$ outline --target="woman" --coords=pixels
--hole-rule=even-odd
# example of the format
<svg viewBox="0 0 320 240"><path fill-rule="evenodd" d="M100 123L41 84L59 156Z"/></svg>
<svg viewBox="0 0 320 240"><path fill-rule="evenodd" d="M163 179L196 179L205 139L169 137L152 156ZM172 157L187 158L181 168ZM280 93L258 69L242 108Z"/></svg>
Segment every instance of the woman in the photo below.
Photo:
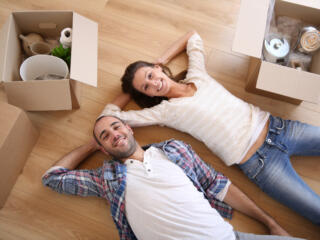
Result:
<svg viewBox="0 0 320 240"><path fill-rule="evenodd" d="M114 115L126 121L132 126L143 126L156 124L165 125L190 134L199 140L203 141L209 148L229 166L237 163L242 171L266 193L310 220L316 224L320 224L320 197L297 175L290 162L290 155L307 155L320 156L320 127L313 126L296 121L284 120L245 102L229 93L224 87L208 75L205 68L205 62L202 39L196 32L189 32L172 45L157 62L165 64L180 52L186 48L189 60L186 78L179 82L175 82L165 73L160 65L143 62L139 61L128 66L122 78L122 89L128 95L121 95L105 107L102 115ZM138 111L120 111L130 99L131 96L141 107L149 107Z"/></svg>

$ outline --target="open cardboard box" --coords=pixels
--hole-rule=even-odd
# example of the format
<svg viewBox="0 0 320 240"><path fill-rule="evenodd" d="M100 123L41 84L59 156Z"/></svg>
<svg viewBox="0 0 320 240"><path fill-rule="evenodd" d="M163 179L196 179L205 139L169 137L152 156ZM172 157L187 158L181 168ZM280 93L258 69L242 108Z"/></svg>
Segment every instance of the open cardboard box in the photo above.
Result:
<svg viewBox="0 0 320 240"><path fill-rule="evenodd" d="M78 108L80 104L80 86L79 82L85 83L93 86L97 86L97 62L98 24L72 11L24 11L22 12L13 12L3 27L0 39L0 75L3 82L9 103L26 110L36 111L57 110L68 110L74 108ZM72 27L72 42L70 74L70 79L54 80L36 80L22 81L19 72L23 54L20 40L18 36L21 34L27 34L32 32L41 34L45 38L55 38L59 37L62 30L67 27Z"/></svg>
<svg viewBox="0 0 320 240"><path fill-rule="evenodd" d="M255 93L290 102L296 104L306 101L316 103L320 103L320 50L313 54L310 72L302 71L272 63L262 60L262 52L264 37L269 28L268 17L268 11L274 10L275 16L286 16L302 20L302 21L316 26L320 26L320 2L308 0L275 0L275 4L274 9L270 9L270 0L242 0L241 3L240 11L232 50L236 52L251 56L247 79L247 84L246 89Z"/></svg>
<svg viewBox="0 0 320 240"><path fill-rule="evenodd" d="M11 191L11 190L24 166L25 162L37 140L39 135L38 130L33 126L26 113L22 110L16 107L0 101L0 173L0 209L4 206L5 202Z"/></svg>

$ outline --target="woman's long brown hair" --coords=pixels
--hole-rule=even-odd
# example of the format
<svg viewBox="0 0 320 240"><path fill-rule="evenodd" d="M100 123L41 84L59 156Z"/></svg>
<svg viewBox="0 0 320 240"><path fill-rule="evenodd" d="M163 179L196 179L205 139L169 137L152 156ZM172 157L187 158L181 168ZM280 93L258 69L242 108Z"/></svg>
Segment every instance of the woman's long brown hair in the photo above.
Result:
<svg viewBox="0 0 320 240"><path fill-rule="evenodd" d="M122 83L122 89L124 93L128 93L131 97L139 106L143 108L150 107L154 106L160 103L164 100L168 100L168 98L166 97L154 96L156 97L151 97L144 94L135 89L133 85L133 79L136 72L136 71L142 67L153 67L156 65L155 64L143 61L136 61L128 66L126 69L124 74L121 79ZM187 71L185 70L174 76L173 76L171 71L167 66L159 64L161 66L163 71L168 77L177 82L186 78Z"/></svg>

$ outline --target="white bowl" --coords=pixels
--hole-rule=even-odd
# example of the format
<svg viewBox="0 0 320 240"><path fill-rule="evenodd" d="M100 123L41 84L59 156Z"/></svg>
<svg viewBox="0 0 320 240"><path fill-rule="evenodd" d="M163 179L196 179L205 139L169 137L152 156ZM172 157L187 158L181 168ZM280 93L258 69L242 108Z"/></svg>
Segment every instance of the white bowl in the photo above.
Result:
<svg viewBox="0 0 320 240"><path fill-rule="evenodd" d="M68 67L65 61L57 57L49 55L44 55L40 54L38 55L32 56L26 59L22 64L20 68L20 75L23 81L32 80L34 80L41 76L56 75L61 76L61 80L63 77L63 79L67 78L69 72Z"/></svg>

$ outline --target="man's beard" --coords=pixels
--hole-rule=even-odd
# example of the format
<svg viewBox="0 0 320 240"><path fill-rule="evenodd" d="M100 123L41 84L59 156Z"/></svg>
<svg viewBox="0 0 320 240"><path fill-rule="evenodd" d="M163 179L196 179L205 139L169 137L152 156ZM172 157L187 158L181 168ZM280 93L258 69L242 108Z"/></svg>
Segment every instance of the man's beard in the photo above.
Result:
<svg viewBox="0 0 320 240"><path fill-rule="evenodd" d="M113 157L116 159L122 159L127 158L133 154L135 152L137 144L133 136L132 135L128 135L128 144L129 148L126 150L121 151L117 150L113 150L104 148L106 152L107 152Z"/></svg>

